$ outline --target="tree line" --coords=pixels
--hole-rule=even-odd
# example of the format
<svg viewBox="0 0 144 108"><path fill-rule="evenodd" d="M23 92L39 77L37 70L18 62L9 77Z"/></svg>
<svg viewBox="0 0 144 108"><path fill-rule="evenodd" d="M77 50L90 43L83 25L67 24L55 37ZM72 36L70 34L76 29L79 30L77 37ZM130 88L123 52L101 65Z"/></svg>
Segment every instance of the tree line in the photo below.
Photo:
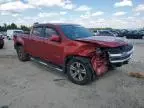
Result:
<svg viewBox="0 0 144 108"><path fill-rule="evenodd" d="M8 25L6 24L2 24L4 25L0 26L0 32L5 32L9 29L20 29L24 31L28 31L29 32L30 31L30 27L28 27L24 25L18 26L14 23L12 23Z"/></svg>

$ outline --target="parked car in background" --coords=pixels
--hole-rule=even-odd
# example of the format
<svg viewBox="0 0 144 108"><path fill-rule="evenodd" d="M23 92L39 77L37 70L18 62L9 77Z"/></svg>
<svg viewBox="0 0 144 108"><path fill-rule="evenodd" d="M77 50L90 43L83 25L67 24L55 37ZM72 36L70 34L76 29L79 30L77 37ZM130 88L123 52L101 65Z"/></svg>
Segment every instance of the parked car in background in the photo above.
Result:
<svg viewBox="0 0 144 108"><path fill-rule="evenodd" d="M125 37L128 39L143 39L144 38L144 34L138 30L129 30L129 31L125 33Z"/></svg>
<svg viewBox="0 0 144 108"><path fill-rule="evenodd" d="M111 32L113 33L118 37L124 37L126 32L128 31L125 29L112 29Z"/></svg>
<svg viewBox="0 0 144 108"><path fill-rule="evenodd" d="M119 37L127 37L125 36L128 32L128 30L126 29L122 29L121 31L120 29L120 33Z"/></svg>
<svg viewBox="0 0 144 108"><path fill-rule="evenodd" d="M4 46L4 38L3 34L0 34L0 48L1 50Z"/></svg>
<svg viewBox="0 0 144 108"><path fill-rule="evenodd" d="M12 37L16 34L20 34L24 32L23 30L15 29L11 30L7 30L7 38L10 40L14 38Z"/></svg>
<svg viewBox="0 0 144 108"><path fill-rule="evenodd" d="M144 30L139 30L139 34L143 37L140 39L144 39Z"/></svg>
<svg viewBox="0 0 144 108"><path fill-rule="evenodd" d="M94 31L94 35L97 36L112 36L116 37L117 35L117 34L112 32L108 30L96 30L98 31Z"/></svg>
<svg viewBox="0 0 144 108"><path fill-rule="evenodd" d="M24 61L29 61L31 56L32 57L38 59L42 64L46 64L46 65L50 64L57 69L62 69L67 75L70 80L74 83L82 85L91 82L95 76L100 76L105 73L112 67L119 67L123 65L128 63L131 58L133 51L133 46L125 41L121 38L113 36L111 36L112 34L108 32L98 32L100 36L93 36L93 34L87 29L79 25L73 24L54 24L50 23L52 24L35 24L31 30L31 34L19 34L14 36L14 46L17 52L19 60Z"/></svg>

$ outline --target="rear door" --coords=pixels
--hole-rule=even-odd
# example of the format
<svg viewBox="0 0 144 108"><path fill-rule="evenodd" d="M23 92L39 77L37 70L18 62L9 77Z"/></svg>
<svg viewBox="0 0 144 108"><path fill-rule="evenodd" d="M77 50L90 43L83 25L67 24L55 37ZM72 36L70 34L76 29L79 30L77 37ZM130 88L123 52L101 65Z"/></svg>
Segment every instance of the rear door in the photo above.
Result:
<svg viewBox="0 0 144 108"><path fill-rule="evenodd" d="M43 41L43 38L42 38L44 35L43 27L39 26L35 27L34 27L31 34L29 38L28 45L30 46L27 46L29 51L32 56L37 57L41 57L42 53L41 53Z"/></svg>
<svg viewBox="0 0 144 108"><path fill-rule="evenodd" d="M64 47L62 44L62 41L60 42L51 41L50 38L53 34L54 35L60 36L61 39L61 37L57 30L53 27L48 26L47 25L44 29L45 38L43 46L44 50L43 56L46 60L51 62L55 64L61 64L63 63L63 59Z"/></svg>

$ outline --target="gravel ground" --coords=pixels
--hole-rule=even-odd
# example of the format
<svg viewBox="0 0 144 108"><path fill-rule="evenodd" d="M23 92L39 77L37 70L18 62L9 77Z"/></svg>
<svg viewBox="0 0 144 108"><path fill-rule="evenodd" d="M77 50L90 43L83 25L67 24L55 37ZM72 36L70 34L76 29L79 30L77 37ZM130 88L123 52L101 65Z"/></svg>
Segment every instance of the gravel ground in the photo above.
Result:
<svg viewBox="0 0 144 108"><path fill-rule="evenodd" d="M0 108L5 105L11 108L144 108L144 79L139 79L130 77L126 74L129 72L143 72L144 68L144 57L143 52L144 44L143 40L131 40L135 47L134 57L131 61L131 63L122 67L116 69L107 73L102 77L98 79L91 84L83 86L76 85L67 80L67 79L62 73L51 68L45 67L39 64L32 61L27 62L23 63L18 60L15 52L13 49L13 45L12 41L7 41L4 49L0 50Z"/></svg>

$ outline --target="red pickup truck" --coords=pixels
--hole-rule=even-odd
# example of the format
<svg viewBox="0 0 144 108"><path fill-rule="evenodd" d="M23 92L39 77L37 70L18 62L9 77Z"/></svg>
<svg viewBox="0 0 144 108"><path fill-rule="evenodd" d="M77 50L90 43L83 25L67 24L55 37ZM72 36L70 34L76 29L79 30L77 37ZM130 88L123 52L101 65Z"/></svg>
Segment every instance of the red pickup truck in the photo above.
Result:
<svg viewBox="0 0 144 108"><path fill-rule="evenodd" d="M99 76L107 72L110 68L111 67L118 67L128 63L132 55L133 51L133 46L122 39L117 37L111 36L93 36L93 34L87 29L79 25L73 24L60 24L56 23L58 24L34 24L31 31L30 35L26 34L22 34L20 35L14 36L14 46L17 52L18 56L18 58L22 61L26 61L30 60L30 56L38 59L44 63L49 64L51 64L56 67L63 70L67 75L70 80L74 83L82 85L86 84L92 81L95 76Z"/></svg>

